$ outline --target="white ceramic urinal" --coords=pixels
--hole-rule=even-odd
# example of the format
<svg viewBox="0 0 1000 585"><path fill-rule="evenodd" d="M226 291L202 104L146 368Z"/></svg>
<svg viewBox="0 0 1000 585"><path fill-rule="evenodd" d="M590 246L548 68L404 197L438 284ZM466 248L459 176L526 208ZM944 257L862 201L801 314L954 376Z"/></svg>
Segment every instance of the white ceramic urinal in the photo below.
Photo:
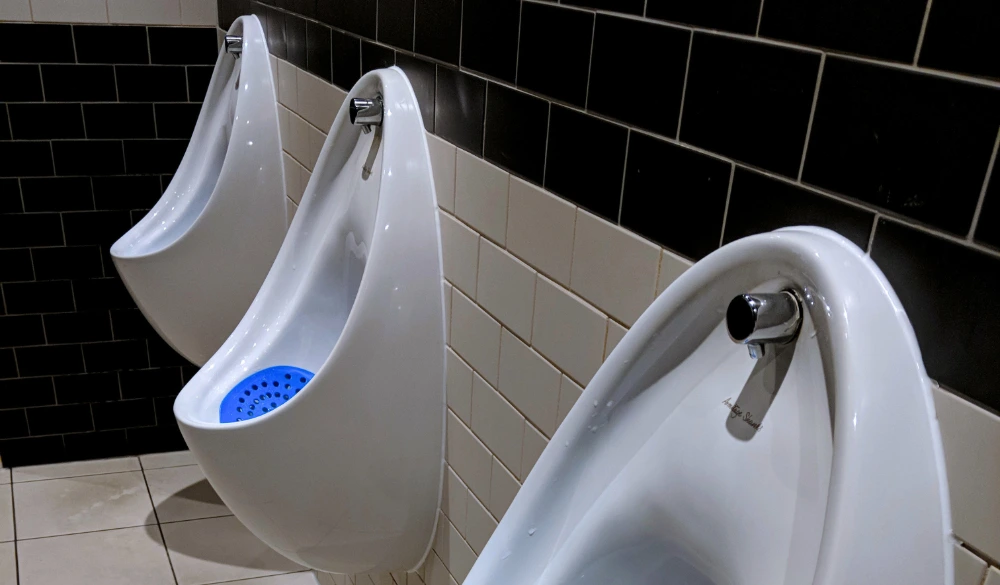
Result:
<svg viewBox="0 0 1000 585"><path fill-rule="evenodd" d="M337 116L284 243L256 299L231 336L180 393L173 408L181 431L211 484L235 515L264 542L293 560L323 571L346 573L410 569L420 564L431 542L440 495L443 463L444 379L444 321L439 230L429 156L419 108L409 82L398 68L368 73L355 85ZM382 103L381 125L365 135L349 113L355 99ZM379 116L359 113L355 120L376 122Z"/></svg>
<svg viewBox="0 0 1000 585"><path fill-rule="evenodd" d="M859 248L833 232L816 228L792 228L739 240L706 257L670 286L652 305L608 357L545 450L464 582L468 585L509 584L858 585L949 585L953 582L949 506L942 449L931 394L914 334L899 300L878 268ZM757 360L736 340L787 339L757 345Z"/></svg>
<svg viewBox="0 0 1000 585"><path fill-rule="evenodd" d="M256 16L242 16L234 22L228 34L242 37L242 57L221 50L189 147L165 193L148 214L110 248L118 272L138 306L159 334L180 354L200 366L221 346L250 306L282 242L287 226L284 184L274 84L264 34Z"/></svg>

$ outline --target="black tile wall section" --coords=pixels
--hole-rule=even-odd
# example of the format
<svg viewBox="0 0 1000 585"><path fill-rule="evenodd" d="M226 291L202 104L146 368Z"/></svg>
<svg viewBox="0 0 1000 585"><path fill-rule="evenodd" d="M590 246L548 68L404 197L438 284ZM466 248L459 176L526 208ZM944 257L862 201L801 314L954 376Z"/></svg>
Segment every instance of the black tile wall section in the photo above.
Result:
<svg viewBox="0 0 1000 585"><path fill-rule="evenodd" d="M118 276L107 250L157 201L188 144L217 55L216 32L213 28L26 24L0 23L0 242L0 456L6 466L90 458L182 448L183 443L168 405L184 381L182 369L191 366L163 343L141 315ZM329 41L320 60L329 64Z"/></svg>

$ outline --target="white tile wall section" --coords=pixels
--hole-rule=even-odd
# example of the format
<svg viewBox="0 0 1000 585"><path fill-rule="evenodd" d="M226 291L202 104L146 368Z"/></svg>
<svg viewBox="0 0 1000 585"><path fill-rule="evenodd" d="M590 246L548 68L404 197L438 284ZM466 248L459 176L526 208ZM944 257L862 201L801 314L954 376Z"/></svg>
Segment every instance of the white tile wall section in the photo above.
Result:
<svg viewBox="0 0 1000 585"><path fill-rule="evenodd" d="M487 542L497 526L498 522L479 500L473 497L469 499L468 508L468 526L466 537L469 545L477 555L481 553Z"/></svg>
<svg viewBox="0 0 1000 585"><path fill-rule="evenodd" d="M525 432L523 444L521 469L518 479L523 482L535 464L548 443L548 439L537 429L531 423L525 424Z"/></svg>
<svg viewBox="0 0 1000 585"><path fill-rule="evenodd" d="M627 329L613 320L609 319L604 355L605 361L615 348L628 331Z"/></svg>
<svg viewBox="0 0 1000 585"><path fill-rule="evenodd" d="M536 291L532 338L532 346L562 370L583 385L587 384L602 363L605 343L607 317L583 300L539 274Z"/></svg>
<svg viewBox="0 0 1000 585"><path fill-rule="evenodd" d="M659 271L656 294L658 296L674 281L693 264L690 260L685 259L663 248L661 252Z"/></svg>
<svg viewBox="0 0 1000 585"><path fill-rule="evenodd" d="M443 514L439 514L438 524L434 541L434 549L445 566L457 581L461 582L471 569L476 557L475 553L466 541Z"/></svg>
<svg viewBox="0 0 1000 585"><path fill-rule="evenodd" d="M210 0L180 0L181 8L181 24L186 25L216 25L218 20L217 2Z"/></svg>
<svg viewBox="0 0 1000 585"><path fill-rule="evenodd" d="M111 23L134 24L153 24L172 25L181 23L181 17L180 0L107 0L108 15Z"/></svg>
<svg viewBox="0 0 1000 585"><path fill-rule="evenodd" d="M536 272L525 264L487 240L481 239L479 249L479 264L476 302L525 341L530 339L535 290Z"/></svg>
<svg viewBox="0 0 1000 585"><path fill-rule="evenodd" d="M567 286L570 282L576 212L576 207L564 200L518 178L511 176L509 191L509 206L507 236L507 249L557 282Z"/></svg>
<svg viewBox="0 0 1000 585"><path fill-rule="evenodd" d="M501 462L516 474L520 469L525 419L508 401L478 375L473 375L472 417L472 430Z"/></svg>
<svg viewBox="0 0 1000 585"><path fill-rule="evenodd" d="M30 0L4 0L0 2L0 21L31 21L32 19Z"/></svg>
<svg viewBox="0 0 1000 585"><path fill-rule="evenodd" d="M427 140L434 178L437 203L442 209L454 213L455 191L455 183L456 147L444 140L431 134L427 134Z"/></svg>
<svg viewBox="0 0 1000 585"><path fill-rule="evenodd" d="M298 205L293 201L287 198L285 199L286 205L286 216L287 224L290 228L290 226L298 209Z"/></svg>
<svg viewBox="0 0 1000 585"><path fill-rule="evenodd" d="M287 152L283 152L284 176L285 180L286 196L297 204L301 202L301 197L303 193L305 185L302 180L304 172L309 172L303 167L291 156Z"/></svg>
<svg viewBox="0 0 1000 585"><path fill-rule="evenodd" d="M297 73L298 69L293 65L283 60L277 60L277 86L276 90L278 101L293 111L298 111L298 96Z"/></svg>
<svg viewBox="0 0 1000 585"><path fill-rule="evenodd" d="M987 563L962 546L956 545L954 553L955 553L954 585L981 585L985 576L987 567Z"/></svg>
<svg viewBox="0 0 1000 585"><path fill-rule="evenodd" d="M634 234L582 210L577 211L571 279L571 289L626 325L631 326L654 299L661 248Z"/></svg>
<svg viewBox="0 0 1000 585"><path fill-rule="evenodd" d="M555 432L561 374L559 370L506 329L502 333L500 363L499 391L522 413L548 437Z"/></svg>
<svg viewBox="0 0 1000 585"><path fill-rule="evenodd" d="M426 585L452 585L456 583L454 579L450 574L438 555L432 552L425 564L425 574L424 581Z"/></svg>
<svg viewBox="0 0 1000 585"><path fill-rule="evenodd" d="M456 179L455 214L486 237L504 246L506 240L509 173L462 150L458 150L456 161Z"/></svg>
<svg viewBox="0 0 1000 585"><path fill-rule="evenodd" d="M442 510L459 532L464 535L466 530L467 509L469 498L469 489L454 470L449 465L446 470L446 476L444 484L444 492L442 496Z"/></svg>
<svg viewBox="0 0 1000 585"><path fill-rule="evenodd" d="M454 413L449 412L447 416L447 440L446 449L448 462L472 493L483 501L489 501L491 477L491 470L493 455L486 447Z"/></svg>
<svg viewBox="0 0 1000 585"><path fill-rule="evenodd" d="M296 74L298 111L308 121L324 133L328 133L337 114L346 97L347 93L331 85L320 78L296 68L292 67Z"/></svg>
<svg viewBox="0 0 1000 585"><path fill-rule="evenodd" d="M990 567L983 585L1000 585L1000 570L996 567Z"/></svg>
<svg viewBox="0 0 1000 585"><path fill-rule="evenodd" d="M32 17L37 22L93 23L108 23L108 7L105 0L31 0Z"/></svg>
<svg viewBox="0 0 1000 585"><path fill-rule="evenodd" d="M520 488L520 484L509 470L494 456L492 466L491 489L489 504L489 509L495 517L500 518L505 514Z"/></svg>
<svg viewBox="0 0 1000 585"><path fill-rule="evenodd" d="M449 347L446 351L446 387L447 405L455 414L467 424L471 424L472 394L472 386L473 372L470 366Z"/></svg>
<svg viewBox="0 0 1000 585"><path fill-rule="evenodd" d="M561 381L559 403L557 418L557 423L561 424L571 409L580 397L584 389L567 376L563 375Z"/></svg>
<svg viewBox="0 0 1000 585"><path fill-rule="evenodd" d="M452 301L452 348L487 381L493 386L497 385L501 332L501 326L481 308L460 292L455 289Z"/></svg>
<svg viewBox="0 0 1000 585"><path fill-rule="evenodd" d="M442 243L443 272L446 279L452 284L471 298L476 298L476 292L478 270L480 237L478 233L459 221L453 216L443 211L439 213Z"/></svg>
<svg viewBox="0 0 1000 585"><path fill-rule="evenodd" d="M451 284L445 281L443 288L445 319L445 335L446 343L450 345L451 339L450 339L452 303L452 292L453 288Z"/></svg>

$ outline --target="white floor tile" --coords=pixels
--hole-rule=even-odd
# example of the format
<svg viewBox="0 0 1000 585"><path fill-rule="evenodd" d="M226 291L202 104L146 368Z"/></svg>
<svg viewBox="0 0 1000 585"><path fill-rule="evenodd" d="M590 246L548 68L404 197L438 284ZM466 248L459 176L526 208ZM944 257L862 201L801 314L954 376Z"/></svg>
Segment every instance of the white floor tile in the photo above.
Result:
<svg viewBox="0 0 1000 585"><path fill-rule="evenodd" d="M190 466L148 470L144 473L156 511L158 520L162 523L224 516L232 514L218 496L202 472L200 466Z"/></svg>
<svg viewBox="0 0 1000 585"><path fill-rule="evenodd" d="M173 452L159 453L139 456L143 469L147 470L190 465L196 465L197 463L190 451L177 451Z"/></svg>
<svg viewBox="0 0 1000 585"><path fill-rule="evenodd" d="M136 457L107 459L21 467L13 469L13 483L76 477L91 475L136 471L140 470L139 461Z"/></svg>
<svg viewBox="0 0 1000 585"><path fill-rule="evenodd" d="M198 585L300 571L302 567L275 552L258 539L234 517L227 517L163 524L162 529L179 585Z"/></svg>
<svg viewBox="0 0 1000 585"><path fill-rule="evenodd" d="M9 542L0 544L0 585L18 585L17 576L17 568L15 546L14 542Z"/></svg>
<svg viewBox="0 0 1000 585"><path fill-rule="evenodd" d="M7 485L11 483L11 469L0 469L0 485Z"/></svg>
<svg viewBox="0 0 1000 585"><path fill-rule="evenodd" d="M120 529L17 542L17 554L21 585L173 585L174 581L169 563L157 527L152 526ZM0 560L0 571L4 564Z"/></svg>
<svg viewBox="0 0 1000 585"><path fill-rule="evenodd" d="M0 542L14 541L13 511L11 487L9 485L0 487Z"/></svg>
<svg viewBox="0 0 1000 585"><path fill-rule="evenodd" d="M322 583L314 571L304 571L302 572L285 574L227 582L227 585L319 585Z"/></svg>
<svg viewBox="0 0 1000 585"><path fill-rule="evenodd" d="M35 538L155 524L155 518L142 472L128 472L13 484L16 517L17 537L21 539Z"/></svg>

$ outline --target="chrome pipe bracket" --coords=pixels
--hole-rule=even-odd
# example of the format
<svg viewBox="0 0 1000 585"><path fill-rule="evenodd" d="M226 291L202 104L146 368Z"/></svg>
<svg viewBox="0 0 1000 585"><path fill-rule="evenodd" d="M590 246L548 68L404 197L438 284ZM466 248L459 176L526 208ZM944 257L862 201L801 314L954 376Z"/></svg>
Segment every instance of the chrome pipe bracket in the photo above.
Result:
<svg viewBox="0 0 1000 585"><path fill-rule="evenodd" d="M733 341L747 346L751 359L759 359L765 355L765 345L770 344L782 345L792 342L797 336L801 327L802 319L801 303L794 292L786 290L777 293L743 294L737 296L729 304L726 314L726 322L729 335Z"/></svg>
<svg viewBox="0 0 1000 585"><path fill-rule="evenodd" d="M349 111L349 115L351 123L362 127L362 131L366 134L372 131L372 125L377 127L382 125L384 112L382 96L376 94L373 98L369 99L363 98L353 98L350 103Z"/></svg>
<svg viewBox="0 0 1000 585"><path fill-rule="evenodd" d="M224 39L224 46L227 53L233 55L236 59L240 58L243 48L243 37L238 35L226 35Z"/></svg>

